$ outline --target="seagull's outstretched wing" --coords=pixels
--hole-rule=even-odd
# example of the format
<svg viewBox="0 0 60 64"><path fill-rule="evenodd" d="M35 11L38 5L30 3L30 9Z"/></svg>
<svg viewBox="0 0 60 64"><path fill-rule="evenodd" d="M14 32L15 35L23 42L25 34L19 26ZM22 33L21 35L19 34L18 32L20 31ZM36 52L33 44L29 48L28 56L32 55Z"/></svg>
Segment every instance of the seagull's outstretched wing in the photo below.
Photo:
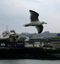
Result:
<svg viewBox="0 0 60 64"><path fill-rule="evenodd" d="M36 26L37 29L39 34L43 31L43 26L41 24L40 26Z"/></svg>
<svg viewBox="0 0 60 64"><path fill-rule="evenodd" d="M31 15L30 18L31 22L38 21L40 20L38 18L39 14L37 12L30 10L29 11Z"/></svg>

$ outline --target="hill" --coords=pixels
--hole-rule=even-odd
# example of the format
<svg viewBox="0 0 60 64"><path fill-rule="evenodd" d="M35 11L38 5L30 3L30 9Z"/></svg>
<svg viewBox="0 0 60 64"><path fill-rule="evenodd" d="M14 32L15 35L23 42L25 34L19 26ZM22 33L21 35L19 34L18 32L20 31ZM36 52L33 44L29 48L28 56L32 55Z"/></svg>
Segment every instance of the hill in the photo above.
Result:
<svg viewBox="0 0 60 64"><path fill-rule="evenodd" d="M35 38L46 37L52 37L57 36L58 33L51 33L48 31L46 31L40 34L36 33L21 33L21 35L23 35L27 36L31 38Z"/></svg>

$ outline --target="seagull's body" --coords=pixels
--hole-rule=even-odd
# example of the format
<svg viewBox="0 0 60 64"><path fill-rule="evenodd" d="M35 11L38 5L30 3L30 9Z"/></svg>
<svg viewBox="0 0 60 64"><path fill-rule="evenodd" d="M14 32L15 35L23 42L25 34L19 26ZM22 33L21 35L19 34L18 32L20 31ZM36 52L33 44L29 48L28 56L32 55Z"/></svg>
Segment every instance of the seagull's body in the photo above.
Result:
<svg viewBox="0 0 60 64"><path fill-rule="evenodd" d="M31 15L30 18L31 22L28 24L24 25L25 27L32 26L36 26L36 27L38 31L38 33L41 33L43 29L43 25L41 24L48 24L45 22L40 22L38 18L39 14L37 12L30 10L29 11Z"/></svg>

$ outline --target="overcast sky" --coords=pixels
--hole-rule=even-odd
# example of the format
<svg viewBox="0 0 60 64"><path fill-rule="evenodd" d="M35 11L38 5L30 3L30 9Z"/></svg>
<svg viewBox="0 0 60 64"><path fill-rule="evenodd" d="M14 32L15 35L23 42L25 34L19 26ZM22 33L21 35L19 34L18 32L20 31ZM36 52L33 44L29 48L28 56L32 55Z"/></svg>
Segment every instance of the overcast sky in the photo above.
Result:
<svg viewBox="0 0 60 64"><path fill-rule="evenodd" d="M40 21L44 21L48 23L44 25L43 24L44 28L43 33L45 31L49 31L55 33L59 33L60 31L60 0L0 0L0 34L4 31L6 30L6 26L8 26L8 30L13 30L13 29L18 33L22 33L26 32L31 33L37 33L37 31L35 27L24 27L23 25L30 22L30 15L29 10L33 10L39 13L39 19Z"/></svg>

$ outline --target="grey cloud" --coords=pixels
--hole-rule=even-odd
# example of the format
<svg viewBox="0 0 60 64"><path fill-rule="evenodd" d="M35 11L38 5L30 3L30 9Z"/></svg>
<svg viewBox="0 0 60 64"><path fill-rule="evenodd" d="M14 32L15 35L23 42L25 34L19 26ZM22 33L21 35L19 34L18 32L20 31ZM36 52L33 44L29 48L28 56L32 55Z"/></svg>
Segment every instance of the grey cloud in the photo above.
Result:
<svg viewBox="0 0 60 64"><path fill-rule="evenodd" d="M29 14L30 16L29 10L31 9L36 11L40 14L39 19L42 20L46 21L48 24L46 25L44 25L44 31L48 30L51 31L56 32L54 31L60 32L58 31L59 27L58 29L59 26L60 24L59 20L60 22L60 17L59 19L60 15L60 10L59 5L60 7L60 1L58 0L21 0L21 3L20 0L0 0L0 26L3 27L6 25L9 25L11 30L12 28L18 31L21 30L21 33L23 31L27 32L25 31L31 32L30 30L31 28L32 32L37 32L35 29L35 28L30 27L28 28L23 27L23 24L30 22ZM56 30L54 30L54 28L55 26ZM53 25L50 24L54 24L54 26L53 28ZM59 25L57 26L55 25ZM20 29L17 29L18 28Z"/></svg>

